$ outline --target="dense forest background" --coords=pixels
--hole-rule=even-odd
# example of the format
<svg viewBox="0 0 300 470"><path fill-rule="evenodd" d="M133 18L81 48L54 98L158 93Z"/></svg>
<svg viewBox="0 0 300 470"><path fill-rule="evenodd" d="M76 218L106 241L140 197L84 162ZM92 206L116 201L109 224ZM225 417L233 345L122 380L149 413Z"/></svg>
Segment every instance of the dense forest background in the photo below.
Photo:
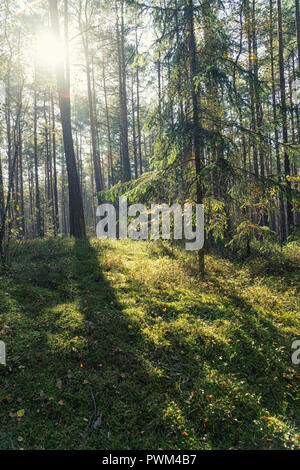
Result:
<svg viewBox="0 0 300 470"><path fill-rule="evenodd" d="M205 204L207 245L226 246L249 253L252 239L276 239L281 242L297 237L296 228L299 224L299 56L300 46L299 1L220 0L206 1L186 0L128 1L36 1L6 0L1 3L1 36L0 221L0 246L3 263L8 240L72 234L79 237L95 233L97 203L104 199L113 200L125 193L132 201L179 202L192 201Z"/></svg>

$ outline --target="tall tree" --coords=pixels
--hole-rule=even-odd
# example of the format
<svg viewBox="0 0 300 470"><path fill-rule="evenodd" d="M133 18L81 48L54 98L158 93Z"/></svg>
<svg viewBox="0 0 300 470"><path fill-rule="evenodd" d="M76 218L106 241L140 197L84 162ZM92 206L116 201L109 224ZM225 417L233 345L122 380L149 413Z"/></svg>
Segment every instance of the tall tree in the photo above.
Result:
<svg viewBox="0 0 300 470"><path fill-rule="evenodd" d="M121 135L121 147L122 169L123 177L125 181L129 181L131 178L131 169L129 156L128 137L128 114L127 91L127 71L125 55L125 34L124 11L124 0L121 0L120 13L118 7L118 1L116 1L116 18L117 40L119 71L120 102L120 113Z"/></svg>
<svg viewBox="0 0 300 470"><path fill-rule="evenodd" d="M93 163L95 178L96 190L98 195L98 199L100 203L99 194L104 188L103 179L100 162L100 157L98 149L97 141L96 118L96 112L94 104L92 88L92 76L91 63L90 40L88 30L89 21L88 16L88 0L85 0L84 12L85 14L84 21L83 23L82 16L82 3L80 0L79 21L79 26L81 34L82 39L85 58L86 71L89 109L90 129L92 148Z"/></svg>
<svg viewBox="0 0 300 470"><path fill-rule="evenodd" d="M281 164L279 142L278 120L277 115L276 92L275 81L274 58L274 51L273 28L274 24L273 17L273 0L270 0L269 7L269 22L270 52L271 74L272 101L273 115L274 127L276 160L278 179L280 183L282 179L281 176ZM278 221L278 231L280 239L283 243L286 235L285 222L285 214L283 197L280 191L279 198Z"/></svg>
<svg viewBox="0 0 300 470"><path fill-rule="evenodd" d="M287 151L288 137L287 111L286 94L285 74L284 59L284 44L283 40L282 17L282 11L281 0L277 0L278 31L278 46L280 81L281 105L282 133L283 137L284 153L284 164L286 181L287 191L287 200L286 204L287 210L287 227L288 235L291 231L293 220L292 205L290 200L291 196L291 184L289 178L291 176L289 155Z"/></svg>
<svg viewBox="0 0 300 470"><path fill-rule="evenodd" d="M79 179L76 164L71 122L71 111L70 84L65 69L66 64L61 63L56 66L56 75L59 99L59 103L63 133L64 148L68 175L69 197L70 235L80 239L86 236L82 197L80 189ZM57 0L49 0L50 14L53 31L58 39L60 35L59 18Z"/></svg>
<svg viewBox="0 0 300 470"><path fill-rule="evenodd" d="M196 171L196 192L197 204L203 204L203 190L201 178L201 172L204 166L203 155L201 150L203 145L202 132L200 125L199 114L198 94L195 81L198 74L198 67L194 20L194 7L193 0L186 0L186 12L188 35L188 43L190 63L190 85L191 91L193 120L192 125L193 147ZM205 270L204 259L204 251L203 249L199 251L199 265L200 273L203 279Z"/></svg>

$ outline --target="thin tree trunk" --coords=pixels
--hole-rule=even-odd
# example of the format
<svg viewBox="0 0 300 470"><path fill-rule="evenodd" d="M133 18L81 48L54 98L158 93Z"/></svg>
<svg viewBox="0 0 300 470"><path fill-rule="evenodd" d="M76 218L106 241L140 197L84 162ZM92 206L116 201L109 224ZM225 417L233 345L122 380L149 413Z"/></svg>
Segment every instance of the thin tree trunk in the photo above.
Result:
<svg viewBox="0 0 300 470"><path fill-rule="evenodd" d="M0 224L1 226L4 214L4 189L3 178L2 161L1 152L0 155Z"/></svg>
<svg viewBox="0 0 300 470"><path fill-rule="evenodd" d="M93 164L95 177L96 189L97 195L104 189L100 163L97 145L97 140L95 120L95 112L94 108L92 87L91 66L90 52L89 43L89 39L87 31L85 30L87 23L87 16L85 19L85 25L82 24L81 17L79 20L85 58L87 83L88 98L90 129L92 149ZM86 3L85 12L87 11L87 1ZM99 201L100 203L99 196L97 196Z"/></svg>
<svg viewBox="0 0 300 470"><path fill-rule="evenodd" d="M277 0L278 26L278 43L279 63L280 81L281 103L281 112L282 126L283 142L284 146L288 145L287 111L285 81L284 56L283 58L284 46L283 40L282 21L282 17L281 0ZM286 204L287 218L287 235L291 232L293 222L292 205L290 200L291 196L291 184L287 177L291 175L289 157L287 152L286 147L284 147L284 163L287 191L287 200Z"/></svg>
<svg viewBox="0 0 300 470"><path fill-rule="evenodd" d="M270 42L270 51L271 73L272 98L273 116L274 123L275 145L276 161L277 169L278 181L281 182L281 165L279 145L279 137L277 117L276 94L275 80L274 61L274 51L273 28L273 0L270 0L270 24L269 28ZM283 197L280 191L279 197L278 220L278 231L281 242L286 238L285 220L284 204Z"/></svg>
<svg viewBox="0 0 300 470"><path fill-rule="evenodd" d="M105 104L106 124L107 128L108 148L108 187L110 188L114 183L114 173L112 157L112 150L111 129L109 115L108 104L107 93L106 82L104 64L103 62L102 66L103 84L104 92Z"/></svg>
<svg viewBox="0 0 300 470"><path fill-rule="evenodd" d="M51 95L51 102L52 124L52 141L53 163L53 189L54 205L53 203L54 209L54 236L58 235L59 227L59 220L58 197L57 174L57 163L56 140L56 129L55 110L54 97L52 92Z"/></svg>
<svg viewBox="0 0 300 470"><path fill-rule="evenodd" d="M121 25L120 27L118 12L117 13L117 43L118 47L119 69L120 93L120 109L121 131L122 164L123 173L123 177L125 181L129 181L131 178L131 172L129 156L128 137L128 120L127 97L126 74L125 47L125 37L124 14L124 0L121 0Z"/></svg>
<svg viewBox="0 0 300 470"><path fill-rule="evenodd" d="M254 173L257 178L259 174L258 165L257 148L255 140L256 136L256 127L255 100L255 87L253 69L253 61L254 57L253 44L253 35L252 30L253 20L249 3L249 0L246 0L246 12L248 47L248 63L250 76L249 80L250 86L250 98L251 120L251 129L254 135L252 137L253 159L253 163Z"/></svg>
<svg viewBox="0 0 300 470"><path fill-rule="evenodd" d="M140 86L139 69L139 65L137 62L136 67L136 89L137 101L136 105L137 117L137 126L138 150L139 170L141 176L143 173L143 162L142 149L141 132L140 111ZM138 44L137 29L137 25L136 28L136 32L135 30L136 38L136 54L138 57Z"/></svg>
<svg viewBox="0 0 300 470"><path fill-rule="evenodd" d="M37 127L38 123L37 102L37 91L35 87L34 94L34 158L35 180L35 195L36 217L36 226L37 236L41 238L44 236L43 229L42 214L41 210L40 195L39 176L38 153L38 142Z"/></svg>
<svg viewBox="0 0 300 470"><path fill-rule="evenodd" d="M298 70L300 74L300 15L299 0L295 0L296 18L296 22L297 40L298 60Z"/></svg>
<svg viewBox="0 0 300 470"><path fill-rule="evenodd" d="M25 214L24 193L23 167L23 149L22 132L21 123L19 120L19 126L18 130L19 134L19 171L20 193L20 214L21 220L20 227L22 234L22 238L26 236Z"/></svg>
<svg viewBox="0 0 300 470"><path fill-rule="evenodd" d="M132 134L133 143L134 161L135 177L137 180L138 176L138 169L137 154L136 135L136 131L135 112L134 91L134 84L133 75L132 77L132 87L131 91L132 111L132 130L133 136Z"/></svg>

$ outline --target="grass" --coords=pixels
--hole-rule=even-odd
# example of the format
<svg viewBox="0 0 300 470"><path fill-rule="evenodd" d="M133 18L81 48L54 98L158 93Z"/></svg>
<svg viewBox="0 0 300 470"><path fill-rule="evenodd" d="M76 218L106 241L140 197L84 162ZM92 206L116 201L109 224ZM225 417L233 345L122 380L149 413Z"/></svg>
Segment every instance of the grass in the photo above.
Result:
<svg viewBox="0 0 300 470"><path fill-rule="evenodd" d="M51 240L26 242L15 249L11 271L0 277L0 339L6 342L8 352L7 367L0 366L0 449L174 449L299 449L299 399L300 369L291 362L291 342L299 335L299 246L294 246L285 255L287 260L278 270L262 258L239 264L208 255L206 282L200 282L195 274L195 261L192 255L164 244L127 241L87 241Z"/></svg>

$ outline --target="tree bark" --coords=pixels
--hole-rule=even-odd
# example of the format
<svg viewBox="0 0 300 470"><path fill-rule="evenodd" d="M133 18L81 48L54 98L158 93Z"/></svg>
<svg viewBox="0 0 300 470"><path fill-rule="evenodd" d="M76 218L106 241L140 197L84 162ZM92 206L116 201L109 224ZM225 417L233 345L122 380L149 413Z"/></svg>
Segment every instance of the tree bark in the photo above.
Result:
<svg viewBox="0 0 300 470"><path fill-rule="evenodd" d="M134 90L134 84L133 75L132 78L132 86L131 91L132 111L132 139L133 145L134 159L135 179L139 178L138 177L138 169L137 154L136 135L136 130L135 113L135 109Z"/></svg>
<svg viewBox="0 0 300 470"><path fill-rule="evenodd" d="M102 67L103 84L104 92L105 105L106 125L107 129L108 147L108 183L109 189L114 183L114 173L112 155L112 149L111 130L109 114L107 93L106 82L104 63L103 62Z"/></svg>
<svg viewBox="0 0 300 470"><path fill-rule="evenodd" d="M296 23L297 39L298 58L298 70L300 74L300 13L299 0L295 0L296 19Z"/></svg>
<svg viewBox="0 0 300 470"><path fill-rule="evenodd" d="M68 178L69 193L70 227L70 235L78 238L86 237L82 197L80 187L76 163L73 139L71 121L70 86L68 82L68 72L65 76L64 69L65 64L61 63L56 68L56 75L59 99L59 103L63 133L64 148L66 159ZM57 0L49 0L51 22L53 30L56 36L59 37L59 18L57 4Z"/></svg>
<svg viewBox="0 0 300 470"><path fill-rule="evenodd" d="M190 85L192 97L193 119L192 131L193 141L193 147L195 159L196 175L197 180L196 183L196 190L197 204L203 204L203 189L201 179L201 171L204 165L203 157L201 149L202 145L202 132L200 126L198 101L198 97L196 89L195 80L198 72L196 44L194 21L194 11L193 0L187 0L186 5L187 25L189 37L188 36L190 65ZM205 271L204 248L198 252L199 262L199 268L201 277L204 279Z"/></svg>
<svg viewBox="0 0 300 470"><path fill-rule="evenodd" d="M282 27L282 15L281 0L277 0L278 28L278 46L279 62L280 82L281 104L281 112L282 128L283 142L284 146L288 145L288 137L287 114L286 92L285 87L285 83L284 52L283 34ZM290 162L288 154L285 146L284 149L284 165L286 181L287 191L286 212L287 210L287 236L291 231L293 220L292 205L290 200L291 196L291 184L287 177L291 176L290 166Z"/></svg>
<svg viewBox="0 0 300 470"><path fill-rule="evenodd" d="M280 184L282 179L281 172L281 165L279 143L279 135L277 118L276 93L275 81L274 60L274 49L273 26L273 0L270 0L270 20L269 24L270 46L271 77L272 97L273 118L274 122L275 149L278 180ZM279 197L278 220L278 232L280 240L283 242L286 236L284 201L280 191Z"/></svg>
<svg viewBox="0 0 300 470"><path fill-rule="evenodd" d="M128 120L127 97L126 72L125 49L125 38L124 15L124 0L121 0L121 27L120 25L119 16L117 11L117 43L118 49L119 71L120 93L120 110L121 132L121 148L123 178L125 182L131 180L131 172L129 155L128 140ZM115 8L117 9L117 3Z"/></svg>
<svg viewBox="0 0 300 470"><path fill-rule="evenodd" d="M86 13L85 24L82 24L82 20L80 16L79 21L79 25L81 33L86 65L87 88L88 94L88 102L89 112L90 128L92 151L93 163L95 179L97 196L100 203L99 194L104 188L102 174L101 174L100 160L98 151L96 130L95 119L95 112L93 100L92 86L91 69L91 62L90 53L88 32L86 30L88 22L87 15ZM87 12L87 1L85 11Z"/></svg>
<svg viewBox="0 0 300 470"><path fill-rule="evenodd" d="M58 197L57 174L57 163L56 140L56 129L55 110L54 97L52 92L51 95L51 102L52 124L52 141L53 163L53 182L54 214L54 236L58 235L59 227L59 220Z"/></svg>

